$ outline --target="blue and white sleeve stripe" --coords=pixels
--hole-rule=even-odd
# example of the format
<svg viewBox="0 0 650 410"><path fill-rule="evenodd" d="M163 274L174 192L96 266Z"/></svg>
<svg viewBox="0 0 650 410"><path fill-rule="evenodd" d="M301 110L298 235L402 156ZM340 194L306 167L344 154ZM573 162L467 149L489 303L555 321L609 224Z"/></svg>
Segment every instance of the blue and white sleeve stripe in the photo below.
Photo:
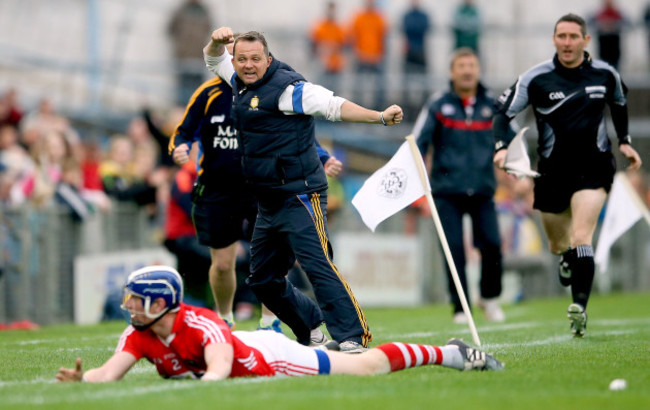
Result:
<svg viewBox="0 0 650 410"><path fill-rule="evenodd" d="M292 96L293 111L298 114L304 114L302 99L303 99L304 82L300 82L295 84Z"/></svg>

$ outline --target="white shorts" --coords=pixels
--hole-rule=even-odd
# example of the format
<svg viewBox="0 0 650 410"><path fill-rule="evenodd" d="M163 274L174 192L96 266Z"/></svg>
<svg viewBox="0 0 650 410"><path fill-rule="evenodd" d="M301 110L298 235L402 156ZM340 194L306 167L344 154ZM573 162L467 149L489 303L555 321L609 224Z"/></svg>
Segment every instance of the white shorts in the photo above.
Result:
<svg viewBox="0 0 650 410"><path fill-rule="evenodd" d="M323 351L311 348L298 343L288 338L283 334L268 330L260 330L258 331L234 331L233 334L245 344L259 351L263 356L265 360L275 371L276 375L293 376L299 376L325 374L329 374L330 367L328 355Z"/></svg>

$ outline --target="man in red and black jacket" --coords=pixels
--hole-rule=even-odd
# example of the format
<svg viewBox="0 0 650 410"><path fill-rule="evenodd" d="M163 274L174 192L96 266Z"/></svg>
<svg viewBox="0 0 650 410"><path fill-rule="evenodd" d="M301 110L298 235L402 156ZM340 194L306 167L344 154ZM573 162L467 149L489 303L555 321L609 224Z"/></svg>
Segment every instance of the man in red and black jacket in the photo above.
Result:
<svg viewBox="0 0 650 410"><path fill-rule="evenodd" d="M423 109L416 122L413 132L422 155L426 155L429 147L433 145L433 164L431 170L431 185L435 202L465 294L467 290L462 222L464 214L469 214L472 220L475 246L481 251L481 279L480 283L481 305L489 321L503 321L506 317L496 301L501 292L502 260L501 245L493 196L495 192L496 184L492 160L494 143L492 128L492 119L494 111L494 99L479 81L480 69L478 57L470 48L459 48L453 55L450 68L451 84L449 91L434 95ZM449 291L454 309L454 322L466 324L467 318L463 312L461 304L447 265Z"/></svg>

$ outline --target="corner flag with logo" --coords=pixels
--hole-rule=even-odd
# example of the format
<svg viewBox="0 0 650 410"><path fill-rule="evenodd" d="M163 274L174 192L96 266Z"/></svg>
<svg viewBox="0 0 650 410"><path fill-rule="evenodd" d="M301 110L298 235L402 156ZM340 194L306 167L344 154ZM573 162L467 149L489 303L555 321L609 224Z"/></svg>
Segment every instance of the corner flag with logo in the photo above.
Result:
<svg viewBox="0 0 650 410"><path fill-rule="evenodd" d="M421 156L412 154L411 149L408 142L404 142L390 161L367 179L352 200L352 203L360 214L365 224L374 232L378 224L426 194L419 175L416 159L421 162L421 169L425 169ZM427 180L427 186L430 191L430 186Z"/></svg>

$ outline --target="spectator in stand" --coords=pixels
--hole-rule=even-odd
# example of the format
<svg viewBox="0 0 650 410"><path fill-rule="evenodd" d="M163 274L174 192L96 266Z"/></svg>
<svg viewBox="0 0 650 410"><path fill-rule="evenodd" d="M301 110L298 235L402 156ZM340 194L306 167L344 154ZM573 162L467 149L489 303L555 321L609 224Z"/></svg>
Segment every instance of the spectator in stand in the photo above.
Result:
<svg viewBox="0 0 650 410"><path fill-rule="evenodd" d="M102 179L99 170L102 159L102 152L98 141L88 138L83 141L81 147L80 160L80 170L82 174L83 183L81 189L82 194L85 199L103 211L109 210L111 205L110 200L104 191Z"/></svg>
<svg viewBox="0 0 650 410"><path fill-rule="evenodd" d="M474 0L463 0L454 13L452 20L452 27L455 38L455 49L463 47L469 47L478 55L480 55L480 38L482 30L482 24L481 15L478 7L474 4Z"/></svg>
<svg viewBox="0 0 650 410"><path fill-rule="evenodd" d="M63 208L67 210L74 220L81 221L85 220L93 210L92 206L83 196L83 173L79 163L76 159L71 157L65 159L61 165L61 178L57 184L54 199L56 203L60 204Z"/></svg>
<svg viewBox="0 0 650 410"><path fill-rule="evenodd" d="M69 120L65 117L57 113L53 103L47 98L43 98L39 103L36 110L28 112L20 121L20 128L22 135L21 143L28 149L34 143L38 140L46 133L53 130L63 133L66 139L71 145L76 146L80 141L79 135L71 126Z"/></svg>
<svg viewBox="0 0 650 410"><path fill-rule="evenodd" d="M160 154L158 165L165 167L176 167L172 157L166 153L171 133L174 130L168 131L159 126L154 118L150 108L146 107L142 111L142 117L146 124L149 133L159 146Z"/></svg>
<svg viewBox="0 0 650 410"><path fill-rule="evenodd" d="M403 89L404 93L403 100L406 109L412 108L416 110L420 108L429 94L429 82L427 76L427 65L426 36L433 28L426 12L424 12L420 5L420 0L411 0L411 7L404 15L402 21L402 28L405 38L404 67L404 85ZM414 90L417 96L412 96Z"/></svg>
<svg viewBox="0 0 650 410"><path fill-rule="evenodd" d="M14 188L14 198L19 204L22 197L37 207L44 208L57 203L70 210L72 216L78 220L83 220L88 216L91 210L91 204L84 199L82 194L83 182L83 175L78 161L75 157L71 146L62 132L57 130L50 130L39 140L33 145L30 151L34 162L34 167Z"/></svg>
<svg viewBox="0 0 650 410"><path fill-rule="evenodd" d="M7 125L18 126L23 116L23 112L18 103L17 92L13 89L9 89L5 94L0 97L0 126Z"/></svg>
<svg viewBox="0 0 650 410"><path fill-rule="evenodd" d="M365 8L355 15L351 24L350 38L357 64L356 70L357 78L354 89L355 93L353 100L371 108L379 109L384 108L384 99L386 88L384 78L384 60L386 52L386 36L388 32L388 25L383 15L375 6L375 0L365 0ZM370 103L364 104L361 97L366 89L374 89L374 97ZM368 87L365 79L373 80Z"/></svg>
<svg viewBox="0 0 650 410"><path fill-rule="evenodd" d="M614 0L603 0L603 6L591 17L590 22L595 28L597 39L599 57L617 70L621 57L621 38L623 29L628 22L627 18L623 14L615 4Z"/></svg>
<svg viewBox="0 0 650 410"><path fill-rule="evenodd" d="M31 172L34 166L33 162L28 153L18 142L19 138L19 133L15 126L5 124L0 127L0 164L2 167L2 174L0 184L0 203L7 206L15 205L15 201L12 200L12 188L16 182L21 180L27 172Z"/></svg>
<svg viewBox="0 0 650 410"><path fill-rule="evenodd" d="M72 158L71 149L64 135L59 131L52 130L48 132L30 148L30 154L34 163L34 169L24 177L22 181L14 187L19 190L18 195L14 198L23 198L29 201L37 207L43 207L50 203L54 195L57 185L61 179L62 167L64 160Z"/></svg>
<svg viewBox="0 0 650 410"><path fill-rule="evenodd" d="M211 33L212 22L208 10L200 0L186 0L179 8L175 10L169 22L167 30L172 42L173 54L177 79L177 103L183 105L188 101L196 87L203 83L204 71L204 65L201 45L206 42L207 33Z"/></svg>
<svg viewBox="0 0 650 410"><path fill-rule="evenodd" d="M339 91L340 77L343 71L345 64L344 48L346 45L345 31L342 25L337 22L336 17L336 3L330 0L327 4L326 15L324 19L316 23L313 28L310 35L312 56L317 56L322 68L323 72L320 83L325 87L334 91Z"/></svg>
<svg viewBox="0 0 650 410"><path fill-rule="evenodd" d="M105 192L110 196L120 201L132 201L141 206L157 203L157 187L163 184L158 174L152 173L149 175L142 171L136 170L134 166L135 162L133 143L128 136L119 134L112 137L109 151L107 159L100 164L99 172L102 178ZM151 167L148 164L140 164L139 167L143 170Z"/></svg>
<svg viewBox="0 0 650 410"><path fill-rule="evenodd" d="M11 188L13 181L9 176L7 172L7 168L2 161L0 157L0 205L4 206L8 205L10 197ZM2 259L0 259L0 278L2 275L3 266ZM2 221L0 219L0 226L2 225Z"/></svg>
<svg viewBox="0 0 650 410"><path fill-rule="evenodd" d="M21 180L26 173L31 171L34 166L33 161L25 148L18 143L20 138L18 129L11 125L0 126L0 161L5 165L5 175L8 180L13 182Z"/></svg>
<svg viewBox="0 0 650 410"><path fill-rule="evenodd" d="M135 146L133 161L131 169L135 176L135 181L143 181L147 185L154 188L155 194L155 200L145 204L147 210L152 218L158 217L163 218L164 214L161 207L169 202L169 198L171 182L171 173L169 168L158 167L158 160L160 156L157 145L152 139L144 143ZM158 220L162 225L163 219Z"/></svg>

